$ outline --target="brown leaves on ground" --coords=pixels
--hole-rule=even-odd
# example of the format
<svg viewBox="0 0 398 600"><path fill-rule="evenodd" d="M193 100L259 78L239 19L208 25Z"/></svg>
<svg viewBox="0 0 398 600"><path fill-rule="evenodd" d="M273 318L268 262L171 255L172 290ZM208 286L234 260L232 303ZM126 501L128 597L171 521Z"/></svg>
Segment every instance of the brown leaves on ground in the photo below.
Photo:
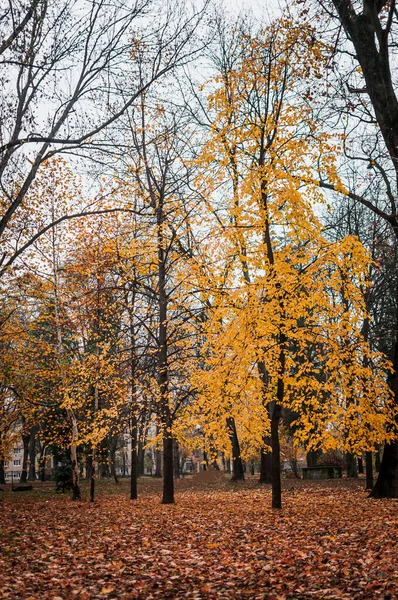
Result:
<svg viewBox="0 0 398 600"><path fill-rule="evenodd" d="M398 504L396 500L371 500L360 483L353 485L338 481L322 483L307 482L287 483L282 511L271 511L269 488L254 487L249 484L212 490L195 489L183 482L176 497L177 505L161 505L158 495L147 491L134 503L123 494L103 493L94 505L87 502L74 503L68 498L46 494L15 500L8 493L1 505L0 599L25 600L158 599L185 598L206 600L236 598L276 600L301 599L398 599Z"/></svg>

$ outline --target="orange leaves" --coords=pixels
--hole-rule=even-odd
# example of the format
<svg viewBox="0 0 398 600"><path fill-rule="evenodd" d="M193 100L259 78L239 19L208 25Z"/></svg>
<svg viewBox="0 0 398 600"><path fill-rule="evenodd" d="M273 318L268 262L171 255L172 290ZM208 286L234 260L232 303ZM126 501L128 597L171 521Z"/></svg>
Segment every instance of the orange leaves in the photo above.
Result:
<svg viewBox="0 0 398 600"><path fill-rule="evenodd" d="M65 497L49 498L48 491L38 492L39 496L16 503L7 495L2 504L0 535L2 550L0 557L0 599L7 600L21 597L44 600L78 598L83 600L141 598L189 598L203 600L258 598L301 598L374 600L379 597L398 597L398 584L396 558L398 520L391 514L391 501L371 501L362 487L363 481L332 480L321 482L286 481L284 485L285 509L276 515L269 507L269 488L260 488L253 482L241 483L236 490L227 481L225 486L210 491L193 487L188 480L177 484L177 506L172 508L160 505L157 496L162 484L151 481L144 483L139 501L133 508L127 497L127 484L120 495L104 491L99 503L93 506L83 502L79 510ZM67 537L60 540L58 532L60 522ZM15 536L15 518L20 522L20 535ZM39 497L42 492L51 501L44 503ZM23 572L17 568L20 560L25 564Z"/></svg>

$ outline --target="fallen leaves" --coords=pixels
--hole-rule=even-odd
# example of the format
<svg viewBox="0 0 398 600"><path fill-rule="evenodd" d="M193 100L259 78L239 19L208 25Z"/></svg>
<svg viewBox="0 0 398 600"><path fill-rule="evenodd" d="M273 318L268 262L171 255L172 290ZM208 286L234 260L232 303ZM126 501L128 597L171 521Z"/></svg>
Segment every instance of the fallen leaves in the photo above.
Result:
<svg viewBox="0 0 398 600"><path fill-rule="evenodd" d="M393 600L398 597L398 533L397 500L370 500L361 487L343 482L299 482L284 492L284 510L276 512L270 509L269 489L250 484L207 491L180 484L176 506L161 505L157 496L146 492L134 504L123 494L105 494L93 505L85 502L75 503L64 497L54 497L49 503L38 497L15 503L7 496L1 505L0 600L93 600L98 598L131 600L180 599L224 600L229 598L263 600L341 599L346 600Z"/></svg>

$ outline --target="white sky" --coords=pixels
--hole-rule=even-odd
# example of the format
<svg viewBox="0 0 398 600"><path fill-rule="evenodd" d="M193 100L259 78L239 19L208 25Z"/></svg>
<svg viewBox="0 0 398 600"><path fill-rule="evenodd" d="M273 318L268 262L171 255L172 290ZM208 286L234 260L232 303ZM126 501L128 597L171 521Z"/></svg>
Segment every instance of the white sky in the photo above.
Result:
<svg viewBox="0 0 398 600"><path fill-rule="evenodd" d="M277 16L280 11L280 5L284 4L279 0L223 0L223 2L228 9L232 12L239 13L240 11L251 10L254 16L267 21L267 17Z"/></svg>

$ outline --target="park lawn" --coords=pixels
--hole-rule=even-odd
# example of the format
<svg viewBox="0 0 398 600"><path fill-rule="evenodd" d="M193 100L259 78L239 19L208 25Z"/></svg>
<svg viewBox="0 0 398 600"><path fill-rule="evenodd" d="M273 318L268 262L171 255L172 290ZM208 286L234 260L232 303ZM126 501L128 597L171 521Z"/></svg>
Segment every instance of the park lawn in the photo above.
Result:
<svg viewBox="0 0 398 600"><path fill-rule="evenodd" d="M2 492L0 506L0 599L23 600L160 599L215 599L240 598L277 600L324 599L398 599L398 500L370 500L363 488L363 480L337 480L322 482L284 481L283 508L280 512L270 509L270 488L251 481L234 485L220 477L216 480L187 480L177 483L176 505L160 505L161 481L145 479L140 482L140 499L134 502L128 500L128 481L116 486L111 482L99 482L96 502L90 505L84 488L82 502L72 502L68 494L54 495L53 484L35 484L35 491L22 494Z"/></svg>

